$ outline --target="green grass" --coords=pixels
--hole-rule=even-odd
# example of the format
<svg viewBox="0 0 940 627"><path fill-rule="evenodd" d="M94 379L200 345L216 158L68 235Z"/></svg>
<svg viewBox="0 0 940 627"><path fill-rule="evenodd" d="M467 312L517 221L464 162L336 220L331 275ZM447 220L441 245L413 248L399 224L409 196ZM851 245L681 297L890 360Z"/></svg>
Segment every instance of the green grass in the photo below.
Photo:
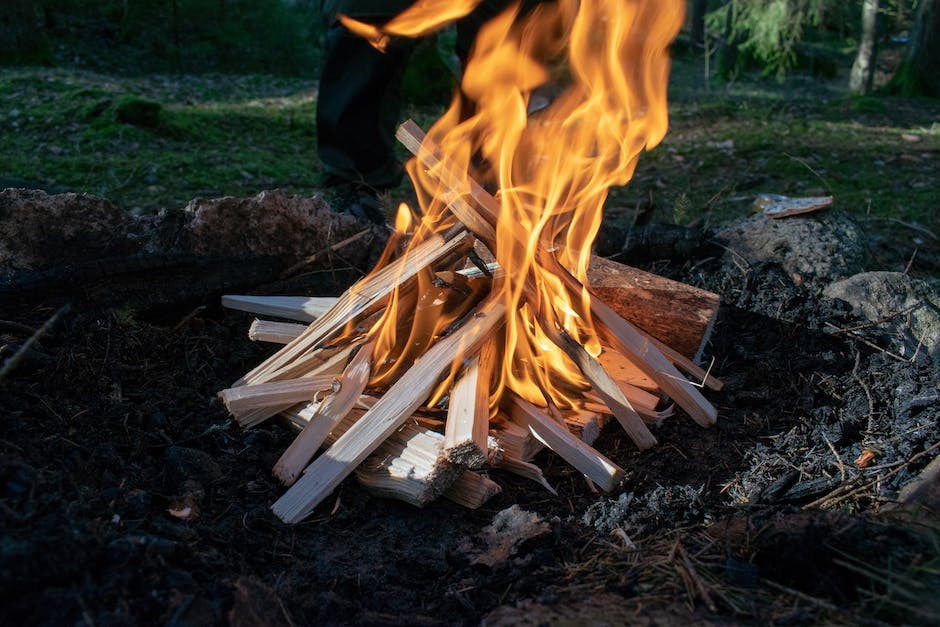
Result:
<svg viewBox="0 0 940 627"><path fill-rule="evenodd" d="M85 192L107 197L128 209L147 211L169 206L181 206L195 196L250 195L275 187L307 194L315 189L319 168L315 154L313 82L269 77L158 77L127 79L58 70L14 70L0 72L0 176L27 180L52 189ZM118 112L128 100L159 103L159 122L120 122Z"/></svg>
<svg viewBox="0 0 940 627"><path fill-rule="evenodd" d="M108 197L126 209L146 212L169 206L181 206L195 196L249 195L274 187L305 194L316 192L319 169L315 138L315 82L271 76L156 76L129 78L75 71L26 68L0 71L0 178L19 178L58 190L82 191ZM629 206L652 195L657 207L656 221L687 223L705 215L712 223L748 214L754 196L761 192L801 195L833 194L837 207L862 220L901 220L940 233L937 208L940 204L940 102L884 97L849 98L837 83L820 84L798 76L784 83L768 80L704 88L697 67L687 61L676 63L671 90L671 129L662 145L642 156L633 182L611 192L611 206ZM118 122L117 106L130 98L159 103L159 122L154 126ZM440 107L414 104L404 112L426 126L440 111Z"/></svg>

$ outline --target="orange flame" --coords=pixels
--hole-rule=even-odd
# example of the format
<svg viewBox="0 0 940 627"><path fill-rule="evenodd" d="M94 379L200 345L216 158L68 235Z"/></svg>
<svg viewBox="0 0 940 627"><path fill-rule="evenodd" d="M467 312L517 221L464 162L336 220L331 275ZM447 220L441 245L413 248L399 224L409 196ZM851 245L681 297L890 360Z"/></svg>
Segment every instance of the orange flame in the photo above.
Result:
<svg viewBox="0 0 940 627"><path fill-rule="evenodd" d="M439 30L448 24L469 14L482 0L419 0L408 9L381 27L375 26L341 15L339 19L344 26L352 32L367 40L376 48L381 51L385 50L391 35L407 37L420 37Z"/></svg>
<svg viewBox="0 0 940 627"><path fill-rule="evenodd" d="M496 193L499 206L494 254L505 274L494 286L509 312L504 336L503 369L493 387L494 397L508 388L534 403L570 407L578 403L572 393L588 386L575 365L550 339L551 332L562 328L596 356L601 346L591 322L588 291L571 295L559 277L546 270L539 257L549 253L584 285L592 245L601 222L603 206L609 187L629 182L641 151L659 144L667 129L666 93L669 64L667 49L683 22L684 3L678 0L556 0L523 15L516 4L482 27L451 108L428 132L428 138L439 146L449 167L469 189L469 176ZM422 300L427 292L454 301L433 290L433 278L425 275L412 295L397 294L376 328L388 360L412 361L417 355L411 348L424 344L461 316L452 302L425 317ZM452 224L437 176L412 162L408 166L424 214L411 242L418 242ZM404 342L393 311L408 299L407 307L416 309L415 321ZM438 14L412 28L419 33L476 4L470 1L455 12Z"/></svg>

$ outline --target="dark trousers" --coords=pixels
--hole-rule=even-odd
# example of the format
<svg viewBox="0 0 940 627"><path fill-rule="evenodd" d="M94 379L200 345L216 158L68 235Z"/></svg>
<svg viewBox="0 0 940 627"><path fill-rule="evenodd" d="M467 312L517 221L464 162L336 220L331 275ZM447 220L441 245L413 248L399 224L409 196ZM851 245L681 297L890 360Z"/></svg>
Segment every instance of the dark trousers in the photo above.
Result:
<svg viewBox="0 0 940 627"><path fill-rule="evenodd" d="M378 191L397 186L401 180L404 169L395 157L395 127L400 122L401 98L401 80L413 45L412 41L400 38L393 40L384 54L376 50L366 41L352 34L333 19L326 38L325 60L320 79L317 107L318 150L324 173L324 185L332 185L349 182L362 184ZM457 23L457 55L465 61L479 28L508 4L508 0L484 0L475 11ZM369 14L368 22L381 23L394 16L382 19ZM340 13L352 8L339 6ZM351 17L357 17L355 11L348 11Z"/></svg>

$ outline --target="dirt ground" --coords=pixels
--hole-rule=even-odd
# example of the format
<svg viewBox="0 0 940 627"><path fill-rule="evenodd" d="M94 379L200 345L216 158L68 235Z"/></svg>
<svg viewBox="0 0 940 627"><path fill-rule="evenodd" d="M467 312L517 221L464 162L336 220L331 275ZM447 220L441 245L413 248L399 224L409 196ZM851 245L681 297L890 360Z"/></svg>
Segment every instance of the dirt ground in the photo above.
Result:
<svg viewBox="0 0 940 627"><path fill-rule="evenodd" d="M58 319L0 383L0 624L179 625L424 624L676 624L934 623L940 616L940 526L930 499L899 507L899 492L939 453L937 367L923 350L903 360L879 336L837 332L859 324L843 303L822 297L818 285L771 263L745 263L713 244L712 233L692 233L697 245L651 247L655 255L633 251L631 263L719 292L724 302L707 354L726 389L707 395L719 408L719 424L705 431L679 412L655 431L660 445L642 454L611 425L595 446L628 471L624 485L614 494L594 493L576 471L548 451L536 458L559 496L511 474L490 472L504 491L475 512L442 500L422 509L370 496L349 479L303 523L289 527L268 509L284 490L269 471L294 434L288 426L272 421L252 431L240 431L214 396L272 351L246 339L250 315L220 309L221 292L336 295L360 275L340 262L285 282L276 279L284 264L166 256L119 270L71 263L0 282L0 334L6 359L58 310ZM479 560L487 545L484 528L513 504L537 516L539 529L501 560ZM855 463L866 448L875 456L865 469Z"/></svg>

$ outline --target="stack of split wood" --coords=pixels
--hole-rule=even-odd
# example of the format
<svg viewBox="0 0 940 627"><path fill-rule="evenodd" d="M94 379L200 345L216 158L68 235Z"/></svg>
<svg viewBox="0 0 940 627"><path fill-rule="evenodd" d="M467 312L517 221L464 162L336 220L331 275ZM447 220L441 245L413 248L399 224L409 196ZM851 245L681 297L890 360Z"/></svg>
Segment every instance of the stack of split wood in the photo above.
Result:
<svg viewBox="0 0 940 627"><path fill-rule="evenodd" d="M700 387L720 388L719 382L695 364L719 307L717 295L596 257L587 276L593 295L590 308L604 348L596 359L560 327L539 320L547 335L575 363L592 389L579 391L579 408L563 411L552 405L538 406L508 391L491 409L490 383L502 357L498 340L506 306L489 290L501 273L494 265L482 268L474 248L495 250L496 199L465 177L449 177L434 147L428 146L420 129L409 121L399 129L399 139L450 189L449 208L459 222L444 233L433 235L404 255L386 262L338 298L228 296L222 302L228 307L309 324L256 320L248 333L252 339L285 345L219 396L242 427L252 427L273 416L282 416L302 430L274 467L274 475L291 487L272 507L282 520L294 523L306 517L352 472L368 490L420 506L442 496L470 508L477 507L501 490L486 472L491 468L519 474L552 489L533 459L544 448L550 448L606 492L618 487L624 471L591 446L608 419L614 417L641 450L657 444L649 428L673 413L672 401L703 427L715 423L716 412L700 393ZM463 314L443 333L427 339L422 355L393 382L373 385L375 338L369 333L395 291L417 284L417 275L434 276L433 292L415 296L416 308L397 311L404 329L417 309L459 306ZM540 262L560 277L575 295L583 286L545 250L538 252ZM448 393L442 396L436 388L452 379Z"/></svg>

